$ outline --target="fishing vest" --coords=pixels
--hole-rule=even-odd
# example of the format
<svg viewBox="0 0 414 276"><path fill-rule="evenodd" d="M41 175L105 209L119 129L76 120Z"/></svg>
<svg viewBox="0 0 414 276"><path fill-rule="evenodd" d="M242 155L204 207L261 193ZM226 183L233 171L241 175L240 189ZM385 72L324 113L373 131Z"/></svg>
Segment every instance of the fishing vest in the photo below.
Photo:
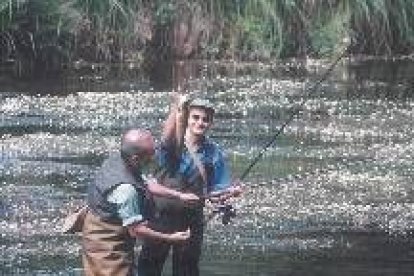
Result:
<svg viewBox="0 0 414 276"><path fill-rule="evenodd" d="M178 174L174 175L169 175L167 171L164 169L157 174L157 179L159 183L162 183L162 185L177 191L188 193L193 193L200 196L203 194L202 191L203 181L200 175L193 183L189 183L183 176ZM152 197L155 209L158 211L164 211L175 212L175 213L183 211L185 207L184 203L180 200L175 198L169 198L153 195Z"/></svg>
<svg viewBox="0 0 414 276"><path fill-rule="evenodd" d="M88 205L92 212L100 217L103 221L111 223L121 224L121 221L116 212L116 204L107 201L108 194L116 188L120 184L125 183L132 184L135 188L137 190L138 196L142 197L146 196L143 190L144 183L140 172L131 173L129 169L126 167L125 163L121 157L120 153L113 153L104 162L100 170L96 174L95 180L88 188ZM144 202L144 198L141 198L140 202Z"/></svg>
<svg viewBox="0 0 414 276"><path fill-rule="evenodd" d="M205 183L198 168L190 154L185 149L181 156L178 156L171 151L173 149L163 149L167 151L166 156L167 155L165 164L160 164L160 166L157 170L156 175L158 182L167 187L182 192L189 193L193 193L199 196L203 196L206 194L209 183ZM178 212L185 208L184 203L177 199L166 198L157 196L153 196L156 209L161 210L169 210L173 212ZM212 179L213 169L213 165L212 158L207 155L203 155L200 161L204 168L206 173L206 177L209 181ZM182 162L183 156L187 155L186 159L187 161L187 168L183 171L180 170L180 166ZM203 145L207 147L212 145L206 143Z"/></svg>

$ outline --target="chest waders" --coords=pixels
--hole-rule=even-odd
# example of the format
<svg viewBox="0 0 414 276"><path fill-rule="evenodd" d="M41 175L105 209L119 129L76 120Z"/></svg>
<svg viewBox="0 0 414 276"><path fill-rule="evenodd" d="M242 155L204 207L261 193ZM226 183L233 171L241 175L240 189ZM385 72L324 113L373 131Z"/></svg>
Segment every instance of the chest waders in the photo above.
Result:
<svg viewBox="0 0 414 276"><path fill-rule="evenodd" d="M142 191L143 181L139 174L134 174L129 171L119 153L113 153L103 163L101 169L97 171L94 182L88 186L88 205L89 209L85 217L82 233L83 252L82 257L85 273L85 275L126 276L132 275L134 247L135 241L129 234L127 228L122 226L122 222L116 211L117 207L115 203L111 203L107 199L108 194L115 189L120 184L125 183L133 185L139 196L142 195Z"/></svg>
<svg viewBox="0 0 414 276"><path fill-rule="evenodd" d="M113 276L111 275L127 276L132 275L134 248L135 240L128 234L127 229L120 224L106 222L91 212L90 210L86 215L82 235L82 242L83 248L82 260L84 267L84 274L87 276L102 275Z"/></svg>

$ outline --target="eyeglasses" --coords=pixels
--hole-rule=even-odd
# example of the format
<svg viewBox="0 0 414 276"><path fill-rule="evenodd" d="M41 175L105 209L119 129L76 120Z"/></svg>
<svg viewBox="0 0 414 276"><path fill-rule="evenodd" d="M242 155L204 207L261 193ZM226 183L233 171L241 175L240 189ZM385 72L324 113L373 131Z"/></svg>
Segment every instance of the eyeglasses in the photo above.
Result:
<svg viewBox="0 0 414 276"><path fill-rule="evenodd" d="M191 116L191 119L197 121L201 119L204 123L208 123L210 122L210 118L206 116L203 116L195 114Z"/></svg>

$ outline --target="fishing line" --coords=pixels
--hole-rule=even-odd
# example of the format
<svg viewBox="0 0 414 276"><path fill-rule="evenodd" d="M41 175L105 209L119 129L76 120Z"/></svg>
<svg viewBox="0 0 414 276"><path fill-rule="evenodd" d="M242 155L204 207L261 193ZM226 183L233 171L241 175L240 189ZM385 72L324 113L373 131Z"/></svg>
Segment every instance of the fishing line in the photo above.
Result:
<svg viewBox="0 0 414 276"><path fill-rule="evenodd" d="M298 107L293 111L289 117L281 126L270 141L264 146L244 171L239 179L242 181L249 174L251 170L258 162L262 158L264 154L268 149L276 140L279 135L283 132L287 125L291 123L295 117L303 108L303 107L310 97L318 88L328 77L339 62L342 58L346 56L351 45L349 42L345 48L339 55L331 64L319 80L309 89L308 88L306 93ZM208 217L207 221L211 220L214 216L218 214L222 214L222 223L225 225L229 223L236 215L236 211L231 204L225 203L217 205L213 213ZM208 200L210 197L214 197L217 195L213 195L203 198ZM223 190L223 194L227 193Z"/></svg>
<svg viewBox="0 0 414 276"><path fill-rule="evenodd" d="M304 104L308 101L310 97L318 88L328 77L339 62L347 54L351 44L348 44L345 48L339 55L331 64L319 80L309 89L307 91L301 102L295 111L293 111L289 117L282 125L278 130L273 137L260 151L244 171L239 179L242 181L249 174L251 170L258 162L271 145L275 142L278 136L283 132L287 125L291 123L295 117L303 108ZM211 220L214 216L218 214L222 214L222 224L228 224L232 218L236 216L236 212L232 205L226 203L217 205L215 209L211 215L209 215L205 222L206 223ZM225 195L227 191L220 192L222 193L204 195L200 198L204 201L205 200L216 198L218 196Z"/></svg>
<svg viewBox="0 0 414 276"><path fill-rule="evenodd" d="M265 145L251 162L241 175L240 181L244 180L246 176L250 173L251 170L258 162L263 156L270 146L273 145L279 135L283 132L287 125L291 123L295 117L303 108L304 104L308 101L310 97L317 89L328 77L333 70L342 58L347 54L351 44L348 44L346 47L334 61L325 72L321 78L310 88L304 97L302 97L302 101L294 112L291 113L290 117L286 120L275 134L271 140Z"/></svg>

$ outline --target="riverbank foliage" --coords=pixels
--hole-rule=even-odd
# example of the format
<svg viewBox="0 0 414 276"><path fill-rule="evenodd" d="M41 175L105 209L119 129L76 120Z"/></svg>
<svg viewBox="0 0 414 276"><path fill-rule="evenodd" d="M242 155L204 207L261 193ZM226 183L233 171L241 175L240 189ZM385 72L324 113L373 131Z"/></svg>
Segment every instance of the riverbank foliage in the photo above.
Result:
<svg viewBox="0 0 414 276"><path fill-rule="evenodd" d="M128 61L141 62L150 56L170 58L192 58L251 60L270 60L276 58L313 56L320 57L329 55L337 49L344 38L354 38L354 43L351 50L354 54L377 55L409 55L414 53L414 1L408 0L264 0L152 0L0 0L0 62L20 62L21 69L38 65L52 68L80 60L114 62Z"/></svg>

